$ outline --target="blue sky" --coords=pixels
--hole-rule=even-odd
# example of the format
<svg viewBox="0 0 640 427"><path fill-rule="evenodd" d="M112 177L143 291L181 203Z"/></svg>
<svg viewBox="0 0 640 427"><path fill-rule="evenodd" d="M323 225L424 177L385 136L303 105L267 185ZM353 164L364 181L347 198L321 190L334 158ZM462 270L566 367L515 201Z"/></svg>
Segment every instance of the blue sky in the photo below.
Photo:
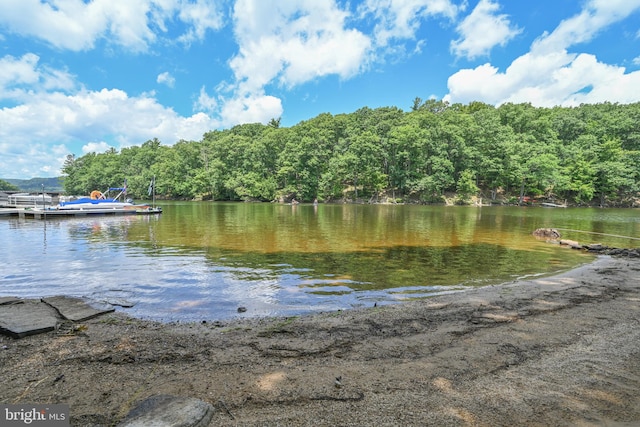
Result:
<svg viewBox="0 0 640 427"><path fill-rule="evenodd" d="M65 157L138 145L155 137L168 146L180 140L200 140L205 132L244 123L264 122L280 117L282 126L291 126L325 112L335 114L352 112L361 107L396 106L408 111L415 97L465 103L477 100L498 106L506 102L529 102L536 106L568 106L606 101L624 103L640 102L640 0L145 0L0 0L0 178L58 177Z"/></svg>

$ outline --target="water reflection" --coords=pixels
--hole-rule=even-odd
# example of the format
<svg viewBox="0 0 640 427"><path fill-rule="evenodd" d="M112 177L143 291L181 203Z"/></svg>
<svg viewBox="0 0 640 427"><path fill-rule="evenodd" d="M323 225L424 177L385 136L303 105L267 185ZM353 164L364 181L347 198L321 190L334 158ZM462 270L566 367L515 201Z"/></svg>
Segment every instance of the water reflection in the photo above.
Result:
<svg viewBox="0 0 640 427"><path fill-rule="evenodd" d="M555 227L579 231L562 233L568 238L587 243L598 241L614 246L631 247L639 236L640 224L634 211L575 210L569 209L479 208L407 206L297 205L222 203L167 203L162 216L94 217L48 221L0 219L0 237L5 244L0 272L0 295L39 296L59 294L85 296L114 303L133 315L161 320L213 320L237 316L237 306L247 307L246 316L287 315L388 303L506 281L566 269L591 259L586 255L531 238L531 231L540 227ZM606 237L589 234L594 231L628 237Z"/></svg>

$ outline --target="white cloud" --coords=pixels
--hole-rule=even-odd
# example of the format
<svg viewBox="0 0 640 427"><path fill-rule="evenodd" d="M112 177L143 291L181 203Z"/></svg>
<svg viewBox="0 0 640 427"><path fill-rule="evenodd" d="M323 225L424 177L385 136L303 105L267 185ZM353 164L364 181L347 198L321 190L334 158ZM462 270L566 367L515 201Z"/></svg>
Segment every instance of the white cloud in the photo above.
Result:
<svg viewBox="0 0 640 427"><path fill-rule="evenodd" d="M117 89L89 91L75 81L76 77L63 68L55 69L40 62L40 56L25 52L21 57L7 56L0 58L0 117L0 167L3 177L47 176L58 174L67 154L84 150L101 151L110 146L120 148L140 143L156 137L168 145L182 139L200 140L204 133L219 126L220 122L201 112L187 117L179 115L171 108L159 104L152 93L131 97L125 92ZM179 41L189 43L205 36L207 30L222 27L222 19L213 0L144 0L132 2L125 0L50 0L0 0L0 27L6 32L29 38L39 38L58 48L77 51L91 49L99 39L108 39L110 43L134 51L145 50L167 31L167 23L184 29L183 36L178 36ZM171 87L176 80L169 72L157 75L157 82ZM105 141L85 143L100 138Z"/></svg>
<svg viewBox="0 0 640 427"><path fill-rule="evenodd" d="M0 24L13 33L28 37L33 36L45 41L58 48L75 51L88 50L94 47L97 40L103 39L132 51L146 51L158 38L156 31L166 31L165 21L170 21L176 18L188 27L180 39L186 42L202 39L208 29L219 29L222 25L222 15L218 11L213 0L196 0L196 3L180 0L92 0L87 2L80 0L55 1L51 0L5 0L0 3Z"/></svg>
<svg viewBox="0 0 640 427"><path fill-rule="evenodd" d="M165 84L167 86L171 88L173 88L175 84L175 78L168 72L164 72L160 74L159 74L156 79L157 83L161 84Z"/></svg>
<svg viewBox="0 0 640 427"><path fill-rule="evenodd" d="M221 111L223 123L256 121L265 122L282 114L282 107L280 99L264 95L265 86L276 83L288 88L305 83L319 77L334 75L346 79L360 72L366 64L371 43L368 37L354 29L346 28L347 12L338 8L333 2L310 0L273 1L259 0L237 0L234 11L235 32L239 46L239 53L228 62L234 74L234 82L227 87L233 93L231 98L224 101Z"/></svg>
<svg viewBox="0 0 640 427"><path fill-rule="evenodd" d="M18 100L26 96L31 92L49 90L72 90L76 85L72 76L64 70L57 70L44 66L39 66L39 57L33 53L28 53L19 58L8 55L4 57L0 58L0 100L7 99Z"/></svg>
<svg viewBox="0 0 640 427"><path fill-rule="evenodd" d="M64 145L59 145L51 146L46 143L33 143L16 146L10 143L0 142L0 170L2 174L2 178L13 178L22 179L26 177L41 177L58 176L62 165L66 156L69 152Z"/></svg>
<svg viewBox="0 0 640 427"><path fill-rule="evenodd" d="M18 59L12 56L8 55L0 59L0 97L4 97L3 95L7 88L14 85L27 84L32 85L37 83L40 78L40 74L35 70L39 59L37 55L29 53Z"/></svg>
<svg viewBox="0 0 640 427"><path fill-rule="evenodd" d="M640 0L591 0L585 6L580 14L562 21L554 31L550 34L545 34L534 43L532 49L537 50L541 53L548 51L557 51L581 43L589 41L603 29L614 23L626 18L640 8Z"/></svg>
<svg viewBox="0 0 640 427"><path fill-rule="evenodd" d="M205 89L204 85L200 90L200 94L199 94L198 98L194 104L194 110L199 111L211 112L215 112L218 106L218 103L215 97L209 96Z"/></svg>
<svg viewBox="0 0 640 427"><path fill-rule="evenodd" d="M84 154L91 153L102 153L107 151L112 148L116 148L103 141L99 141L101 142L90 142L82 146L82 151Z"/></svg>
<svg viewBox="0 0 640 427"><path fill-rule="evenodd" d="M373 15L378 20L374 30L376 46L385 47L394 39L415 39L415 35L421 24L422 20L430 16L443 16L453 20L461 9L449 0L367 0L360 8L360 13Z"/></svg>
<svg viewBox="0 0 640 427"><path fill-rule="evenodd" d="M445 100L466 103L477 100L493 104L530 102L534 105L549 107L558 105L575 106L584 103L595 103L608 101L625 103L636 102L640 97L640 72L625 73L625 68L601 63L593 55L587 54L574 55L562 52L540 56L527 54L519 58L502 74L496 68L487 63L472 70L462 70L449 78L450 93Z"/></svg>
<svg viewBox="0 0 640 427"><path fill-rule="evenodd" d="M180 20L191 25L186 33L179 37L179 40L186 44L190 44L194 41L203 40L208 29L219 29L224 25L222 14L219 13L215 6L215 2L210 0L197 0L193 3L183 2L178 15Z"/></svg>
<svg viewBox="0 0 640 427"><path fill-rule="evenodd" d="M188 117L179 116L171 109L160 105L156 99L147 96L129 97L124 91L104 89L100 91L81 91L73 95L67 95L59 92L33 94L32 98L17 107L0 109L0 138L1 143L0 169L6 177L38 176L41 167L35 165L44 165L55 173L59 172L66 155L73 151L66 147L109 136L110 141L98 144L92 142L83 149L101 149L108 146L119 148L138 144L156 137L166 144L172 144L181 139L199 141L204 133L219 126L218 122L202 112ZM50 147L51 140L59 143L54 147ZM55 150L64 151L62 155Z"/></svg>
<svg viewBox="0 0 640 427"><path fill-rule="evenodd" d="M285 86L293 86L310 80L316 77L334 74L344 78L350 77L360 71L370 45L369 39L359 31L345 28L346 12L339 9L331 2L320 2L313 0L300 0L287 2L258 0L240 0L236 3L235 12L236 33L240 47L240 53L229 62L237 80L243 82L243 88L251 93L276 79Z"/></svg>
<svg viewBox="0 0 640 427"><path fill-rule="evenodd" d="M263 123L271 119L281 117L283 110L281 102L279 98L262 94L252 94L242 97L236 97L224 103L222 110L223 124L226 126L239 123L254 123L259 122Z"/></svg>
<svg viewBox="0 0 640 427"><path fill-rule="evenodd" d="M458 25L457 30L462 36L460 39L451 42L451 50L457 56L465 56L471 59L480 56L488 55L491 49L496 45L505 46L508 41L512 39L522 31L512 26L507 15L503 14L497 14L500 8L500 5L489 0L480 0L475 9Z"/></svg>
<svg viewBox="0 0 640 427"><path fill-rule="evenodd" d="M616 102L636 102L640 97L640 71L626 73L626 68L599 62L593 54L567 52L570 47L592 39L599 32L613 23L626 18L640 8L640 0L593 0L586 4L581 13L560 23L552 33L544 34L533 43L529 52L515 59L505 71L501 72L489 63L470 69L463 69L450 76L448 81L449 93L444 99L448 101L465 103L477 100L493 104L509 102L530 102L535 106L576 105L581 103Z"/></svg>
<svg viewBox="0 0 640 427"><path fill-rule="evenodd" d="M108 32L114 37L115 41L136 50L142 49L153 36L147 25L145 15L147 11L143 2L131 2L129 6L122 5L121 15L118 14L121 2L111 2L99 0L86 4L81 1L71 1L51 3L38 0L11 0L0 3L0 20L10 31L25 36L34 36L46 41L59 48L73 50L84 50L92 48L96 40ZM138 19L133 19L137 12Z"/></svg>

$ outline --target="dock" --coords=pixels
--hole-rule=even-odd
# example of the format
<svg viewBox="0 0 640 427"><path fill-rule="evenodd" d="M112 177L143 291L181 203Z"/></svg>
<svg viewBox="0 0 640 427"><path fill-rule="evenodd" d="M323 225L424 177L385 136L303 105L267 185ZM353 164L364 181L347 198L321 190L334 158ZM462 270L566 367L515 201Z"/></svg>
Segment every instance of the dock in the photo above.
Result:
<svg viewBox="0 0 640 427"><path fill-rule="evenodd" d="M59 209L56 207L60 200L60 193L48 193L34 194L0 191L0 218L16 216L20 218L49 219L55 218L95 216L114 215L153 215L162 213L162 208L154 206L144 205L137 205L115 206L95 208Z"/></svg>
<svg viewBox="0 0 640 427"><path fill-rule="evenodd" d="M99 216L110 215L152 215L162 213L162 208L156 207L154 208L128 209L119 208L101 209L59 210L51 208L47 209L33 208L0 208L0 217L9 216L16 216L20 218L28 218L39 219L73 217Z"/></svg>

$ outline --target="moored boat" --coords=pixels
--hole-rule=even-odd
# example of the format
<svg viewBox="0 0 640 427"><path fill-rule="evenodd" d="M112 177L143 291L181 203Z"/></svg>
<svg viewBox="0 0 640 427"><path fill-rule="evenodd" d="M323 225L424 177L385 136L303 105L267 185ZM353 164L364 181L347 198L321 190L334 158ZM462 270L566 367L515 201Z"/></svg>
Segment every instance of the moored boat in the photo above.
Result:
<svg viewBox="0 0 640 427"><path fill-rule="evenodd" d="M55 209L72 211L79 210L104 210L143 211L156 210L160 212L161 208L153 208L148 204L136 204L130 199L121 200L126 196L126 186L124 187L117 187L109 188L104 193L98 190L92 191L89 197L73 198L66 200L61 200ZM117 194L111 197L112 192Z"/></svg>
<svg viewBox="0 0 640 427"><path fill-rule="evenodd" d="M52 196L44 193L40 194L22 193L15 193L7 196L7 204L11 206L42 206L47 206L52 204Z"/></svg>

